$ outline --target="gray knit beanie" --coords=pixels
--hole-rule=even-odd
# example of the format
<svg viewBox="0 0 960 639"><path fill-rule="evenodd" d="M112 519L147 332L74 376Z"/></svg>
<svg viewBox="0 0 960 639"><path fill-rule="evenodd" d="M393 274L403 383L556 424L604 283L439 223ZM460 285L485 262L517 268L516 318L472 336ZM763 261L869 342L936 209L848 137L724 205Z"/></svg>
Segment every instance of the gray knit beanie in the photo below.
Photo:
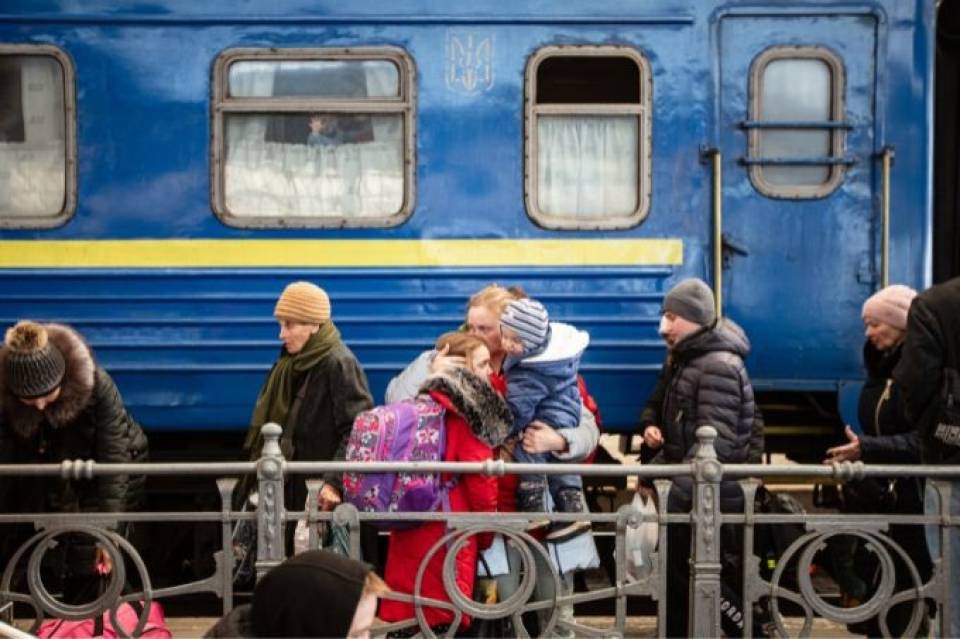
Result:
<svg viewBox="0 0 960 639"><path fill-rule="evenodd" d="M525 352L529 352L539 349L547 341L549 328L549 316L543 305L535 300L527 298L510 301L502 314L500 321L502 326L512 330L516 333L524 348Z"/></svg>
<svg viewBox="0 0 960 639"><path fill-rule="evenodd" d="M62 381L65 373L65 361L60 351L49 340L46 329L42 325L28 321L20 321L6 332L4 346L5 354L4 361L6 382L10 391L14 396L25 399L31 399L44 396L56 389Z"/></svg>
<svg viewBox="0 0 960 639"><path fill-rule="evenodd" d="M698 278L689 278L681 281L670 290L664 298L663 311L672 313L687 320L703 326L712 325L716 319L715 300L712 290L705 282Z"/></svg>

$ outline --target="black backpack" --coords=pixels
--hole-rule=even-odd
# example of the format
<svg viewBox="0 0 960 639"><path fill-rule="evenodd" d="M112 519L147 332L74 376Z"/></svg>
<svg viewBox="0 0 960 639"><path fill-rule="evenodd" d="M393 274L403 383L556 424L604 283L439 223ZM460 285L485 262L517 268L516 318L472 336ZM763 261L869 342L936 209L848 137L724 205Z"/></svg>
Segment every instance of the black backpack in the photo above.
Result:
<svg viewBox="0 0 960 639"><path fill-rule="evenodd" d="M784 553L790 545L806 533L804 523L796 523L756 524L754 538L754 552L760 559L760 574L766 581L771 579ZM771 492L761 485L756 492L755 501L755 512L766 514L806 514L805 510L798 500L789 494ZM796 554L781 578L780 585L790 588L797 586L796 563Z"/></svg>

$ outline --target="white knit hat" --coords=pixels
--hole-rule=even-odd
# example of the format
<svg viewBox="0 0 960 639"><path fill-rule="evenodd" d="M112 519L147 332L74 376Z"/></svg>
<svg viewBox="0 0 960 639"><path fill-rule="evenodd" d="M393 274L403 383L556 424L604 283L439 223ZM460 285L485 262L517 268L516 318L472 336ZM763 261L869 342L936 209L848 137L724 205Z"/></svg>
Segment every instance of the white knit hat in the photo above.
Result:
<svg viewBox="0 0 960 639"><path fill-rule="evenodd" d="M906 329L908 311L913 299L917 294L915 290L904 285L892 285L886 287L867 299L862 308L862 317L865 321L870 320L882 322L900 330Z"/></svg>

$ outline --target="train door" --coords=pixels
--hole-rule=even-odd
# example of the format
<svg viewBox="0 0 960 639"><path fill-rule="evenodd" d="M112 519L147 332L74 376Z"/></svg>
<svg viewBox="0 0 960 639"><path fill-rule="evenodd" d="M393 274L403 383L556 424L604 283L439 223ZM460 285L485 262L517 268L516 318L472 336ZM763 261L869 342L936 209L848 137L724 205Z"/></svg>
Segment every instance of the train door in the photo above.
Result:
<svg viewBox="0 0 960 639"><path fill-rule="evenodd" d="M875 136L876 22L872 15L815 16L811 15L760 16L753 14L722 16L716 26L719 82L716 138L721 158L724 313L745 327L754 345L749 367L760 389L836 390L838 380L860 377L860 306L878 279Z"/></svg>

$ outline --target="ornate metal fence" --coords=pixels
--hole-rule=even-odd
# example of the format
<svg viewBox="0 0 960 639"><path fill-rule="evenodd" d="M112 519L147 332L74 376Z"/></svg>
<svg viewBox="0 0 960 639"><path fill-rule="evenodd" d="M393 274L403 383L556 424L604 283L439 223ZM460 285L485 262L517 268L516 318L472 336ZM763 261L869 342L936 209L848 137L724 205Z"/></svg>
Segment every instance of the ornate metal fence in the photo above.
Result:
<svg viewBox="0 0 960 639"><path fill-rule="evenodd" d="M721 614L730 614L721 593L721 526L734 526L742 553L743 613L737 620L745 637L760 633L750 613L756 603L765 602L771 618L763 633L788 636L782 611L787 601L804 617L799 636L807 636L816 615L844 624L879 616L882 631L887 634L885 615L895 603L913 603L908 636L918 629L926 613L926 601L933 601L940 612L941 636L948 635L944 613L952 586L948 562L935 555L933 576L924 583L912 557L885 533L891 524L938 527L943 557L949 557L948 529L960 521L950 516L950 481L960 478L960 470L952 467L874 466L852 463L817 466L725 465L718 462L713 445L715 429L701 427L696 457L688 464L635 466L607 465L524 465L499 462L438 464L408 463L334 463L286 462L279 451L280 426L264 425L265 444L259 461L234 463L96 464L90 461L66 461L59 465L0 466L0 481L23 481L35 476L86 480L105 475L199 475L216 477L221 506L220 512L171 512L83 514L0 514L0 536L4 525L30 523L38 530L6 563L0 585L0 636L21 637L9 624L14 602L33 609L33 633L45 618L87 619L109 611L115 625L117 608L124 602L141 601L145 604L133 636L142 633L151 602L194 593L212 593L221 599L224 614L233 609L234 529L240 521L257 522L256 571L262 574L284 560L287 522L305 521L311 548L319 546L318 526L334 524L349 533L349 553L360 555L360 522L379 520L445 521L449 531L421 560L418 585L429 560L444 549L450 558L477 533L499 532L520 558L520 588L503 602L483 604L462 595L454 582L454 561L445 562L444 581L449 601L437 601L418 593L388 593L388 598L412 603L417 614L407 621L376 627L376 636L416 624L425 637L434 637L422 611L426 606L450 610L454 616L452 635L464 613L479 619L512 618L518 636L527 636L520 616L527 611L543 611L541 635L549 636L554 629L567 629L579 636L624 636L628 597L648 597L657 603L658 636L665 636L667 609L679 597L689 602L688 630L691 636L721 636ZM525 532L533 514L417 513L378 514L361 512L347 503L330 512L320 512L317 498L322 482L309 479L306 511L286 510L284 484L289 477L347 471L356 472L402 471L472 473L501 476L507 473L575 473L587 476L635 476L655 482L659 506L657 512L644 514L629 504L612 513L590 513L591 523L613 529L615 569L611 586L574 594L559 587L562 578L549 558L549 548ZM771 514L754 512L754 496L761 476L808 478L842 481L867 477L926 477L943 504L939 515L903 515ZM114 530L119 522L220 522L222 547L215 554L215 569L208 578L168 588L154 589L146 566L135 547ZM878 589L869 600L851 609L836 606L815 589L808 569L828 540L837 535L858 536L876 556L881 572ZM40 574L43 557L65 535L87 536L108 552L114 567L102 596L82 605L66 604L46 589ZM766 580L761 574L759 558L752 553L757 526L804 526L804 532L776 559L776 568ZM691 533L689 593L667 590L667 543L669 526L688 525ZM638 578L628 576L627 530L647 521L657 523L660 539L649 570ZM615 601L615 615L609 628L589 627L557 614L562 607L605 599ZM259 498L255 513L231 508L238 475L257 473ZM673 480L686 477L692 487L691 512L669 512L667 507ZM743 512L726 513L721 510L721 481L738 480L744 496ZM539 600L535 594L536 571L547 569L553 595ZM911 586L897 590L894 574L897 557L911 576ZM141 589L127 592L126 564L135 567ZM551 514L549 519L563 521L584 518L573 514ZM795 584L784 579L789 565L796 575Z"/></svg>

